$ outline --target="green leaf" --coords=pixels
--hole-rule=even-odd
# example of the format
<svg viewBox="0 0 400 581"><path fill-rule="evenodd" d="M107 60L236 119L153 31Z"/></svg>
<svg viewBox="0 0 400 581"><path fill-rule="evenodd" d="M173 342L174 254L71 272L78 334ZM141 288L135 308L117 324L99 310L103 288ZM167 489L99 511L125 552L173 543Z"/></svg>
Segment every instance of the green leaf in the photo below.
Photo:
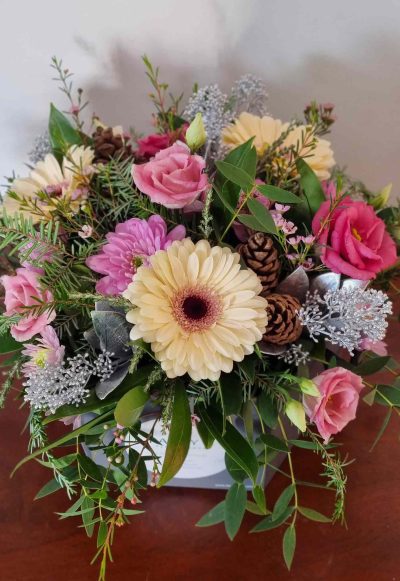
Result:
<svg viewBox="0 0 400 581"><path fill-rule="evenodd" d="M57 440L50 443L43 447L36 450L31 454L25 457L16 465L11 474L11 478L19 468L26 463L31 460L36 458L49 451L56 447L60 447L68 442L71 442L79 436L86 433L90 428L96 425L101 422L106 421L110 416L110 412L105 412L105 413L95 417L90 421L76 429L71 432L69 432Z"/></svg>
<svg viewBox="0 0 400 581"><path fill-rule="evenodd" d="M225 500L218 504L214 507L199 520L196 524L196 526L201 527L205 527L212 526L219 523L224 522L225 518Z"/></svg>
<svg viewBox="0 0 400 581"><path fill-rule="evenodd" d="M276 405L274 401L266 392L262 392L258 399L258 409L263 421L269 428L274 429L276 428L278 421L278 410Z"/></svg>
<svg viewBox="0 0 400 581"><path fill-rule="evenodd" d="M332 520L324 515L313 509L298 506L298 511L305 517L310 520L323 523L328 523L332 522Z"/></svg>
<svg viewBox="0 0 400 581"><path fill-rule="evenodd" d="M396 406L396 407L400 406L400 389L394 386L384 385L378 385L376 390L375 401L380 404L385 406L389 405Z"/></svg>
<svg viewBox="0 0 400 581"><path fill-rule="evenodd" d="M370 449L370 453L373 450L383 435L390 421L393 409L392 407L389 407L388 411L379 430L375 439Z"/></svg>
<svg viewBox="0 0 400 581"><path fill-rule="evenodd" d="M253 178L244 170L232 164L225 161L217 161L216 166L219 172L226 178L230 181L239 186L246 192L249 192L253 186Z"/></svg>
<svg viewBox="0 0 400 581"><path fill-rule="evenodd" d="M278 518L274 519L273 520L272 515L269 515L264 519L257 524L250 532L261 532L274 529L278 527L285 522L292 513L294 509L293 507L287 507Z"/></svg>
<svg viewBox="0 0 400 581"><path fill-rule="evenodd" d="M254 179L256 174L257 156L256 150L253 145L254 137L252 137L246 142L237 147L228 153L224 160L226 162L242 169L249 175Z"/></svg>
<svg viewBox="0 0 400 581"><path fill-rule="evenodd" d="M108 527L105 521L101 521L99 524L97 538L97 548L101 547L104 543L107 537L108 531Z"/></svg>
<svg viewBox="0 0 400 581"><path fill-rule="evenodd" d="M61 489L63 487L62 486L57 480L53 478L53 479L46 483L39 491L36 495L34 499L35 500L37 500L49 495Z"/></svg>
<svg viewBox="0 0 400 581"><path fill-rule="evenodd" d="M318 178L308 164L300 156L296 161L296 168L300 175L300 185L301 187L312 215L313 215L317 212L321 205L325 200L325 198L321 184Z"/></svg>
<svg viewBox="0 0 400 581"><path fill-rule="evenodd" d="M391 358L390 356L381 356L377 357L374 357L364 361L354 369L355 373L362 376L366 375L370 375L375 373L379 371L387 365Z"/></svg>
<svg viewBox="0 0 400 581"><path fill-rule="evenodd" d="M285 488L277 500L274 506L271 516L272 520L277 520L281 514L285 511L289 504L294 494L295 490L295 485L291 484Z"/></svg>
<svg viewBox="0 0 400 581"><path fill-rule="evenodd" d="M207 428L204 422L200 421L196 425L199 435L206 449L210 449L212 446L215 440L211 433L210 432Z"/></svg>
<svg viewBox="0 0 400 581"><path fill-rule="evenodd" d="M10 334L6 334L0 337L0 354L10 353L12 352L19 351L22 349L23 345L19 342L17 342Z"/></svg>
<svg viewBox="0 0 400 581"><path fill-rule="evenodd" d="M266 505L265 492L263 487L259 485L256 485L253 489L252 491L253 497L262 513L262 514L266 514L267 512Z"/></svg>
<svg viewBox="0 0 400 581"><path fill-rule="evenodd" d="M183 464L189 449L192 428L190 407L186 391L183 382L176 382L171 422L165 457L160 477L157 486L160 487L174 477Z"/></svg>
<svg viewBox="0 0 400 581"><path fill-rule="evenodd" d="M280 203L298 204L302 200L296 195L291 192L272 185L257 185L257 190L270 200Z"/></svg>
<svg viewBox="0 0 400 581"><path fill-rule="evenodd" d="M236 208L240 193L240 188L239 188L230 182L226 182L222 185L222 189L218 188L215 184L214 189L219 199L228 211L231 216L236 212Z"/></svg>
<svg viewBox="0 0 400 581"><path fill-rule="evenodd" d="M255 503L251 501L248 500L246 503L246 510L251 513L257 515L262 516L266 514L266 511L262 511L259 506Z"/></svg>
<svg viewBox="0 0 400 581"><path fill-rule="evenodd" d="M270 231L265 229L262 225L253 215L243 214L239 214L237 217L239 221L249 228L253 230L268 233L270 233Z"/></svg>
<svg viewBox="0 0 400 581"><path fill-rule="evenodd" d="M93 535L94 527L95 525L93 521L93 517L95 512L94 504L93 500L86 496L85 497L82 504L82 519L87 536L90 537Z"/></svg>
<svg viewBox="0 0 400 581"><path fill-rule="evenodd" d="M230 457L243 469L254 483L256 480L259 468L257 459L253 449L245 438L227 421L224 434L224 424L222 415L215 409L211 407L206 408L203 403L197 406L197 412L203 422L204 421L209 431L225 450Z"/></svg>
<svg viewBox="0 0 400 581"><path fill-rule="evenodd" d="M67 117L62 113L52 104L50 106L49 129L50 140L53 149L63 153L67 151L70 146L76 144L80 145L82 141L80 134L71 124Z"/></svg>
<svg viewBox="0 0 400 581"><path fill-rule="evenodd" d="M286 530L283 537L283 554L286 565L290 571L293 559L296 546L296 532L295 528L292 523Z"/></svg>
<svg viewBox="0 0 400 581"><path fill-rule="evenodd" d="M316 450L320 450L320 446L319 448L318 445L311 441L307 440L302 440L292 439L288 441L288 442L293 445L300 448L307 449Z"/></svg>
<svg viewBox="0 0 400 581"><path fill-rule="evenodd" d="M114 415L117 423L125 427L129 427L135 424L139 419L145 405L149 398L149 396L142 386L139 386L132 389L121 398L116 407Z"/></svg>
<svg viewBox="0 0 400 581"><path fill-rule="evenodd" d="M288 452L289 450L285 442L273 435L264 433L260 435L260 440L268 447L274 450L281 452Z"/></svg>
<svg viewBox="0 0 400 581"><path fill-rule="evenodd" d="M227 374L223 373L220 378L220 393L222 401L222 406L225 418L231 415L237 415L240 411L242 405L243 395L243 387L239 376L235 374Z"/></svg>
<svg viewBox="0 0 400 581"><path fill-rule="evenodd" d="M80 467L85 473L87 475L95 481L102 482L103 478L99 468L90 458L82 454L78 454L77 459Z"/></svg>
<svg viewBox="0 0 400 581"><path fill-rule="evenodd" d="M255 199L249 198L247 202L247 206L251 213L261 225L265 229L262 230L273 234L277 234L275 223L270 213L267 209L262 203Z"/></svg>
<svg viewBox="0 0 400 581"><path fill-rule="evenodd" d="M227 454L225 454L225 462L226 468L228 472L234 481L241 483L247 478L247 473Z"/></svg>
<svg viewBox="0 0 400 581"><path fill-rule="evenodd" d="M247 494L245 486L243 484L235 482L228 491L225 500L225 529L231 541L236 535L243 519L246 508Z"/></svg>

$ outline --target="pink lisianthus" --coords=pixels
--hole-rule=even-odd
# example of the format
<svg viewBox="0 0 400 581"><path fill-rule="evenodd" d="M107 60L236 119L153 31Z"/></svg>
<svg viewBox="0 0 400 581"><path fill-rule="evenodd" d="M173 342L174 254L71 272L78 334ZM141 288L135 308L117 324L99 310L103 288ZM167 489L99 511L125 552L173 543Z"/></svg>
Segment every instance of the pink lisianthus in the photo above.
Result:
<svg viewBox="0 0 400 581"><path fill-rule="evenodd" d="M137 142L138 146L137 155L142 158L148 159L156 155L160 151L167 148L170 144L170 136L167 134L152 134L145 137L138 139Z"/></svg>
<svg viewBox="0 0 400 581"><path fill-rule="evenodd" d="M38 268L17 268L15 276L4 275L0 279L5 289L5 299L4 299L6 310L4 314L8 317L19 313L23 315L27 312L23 307L37 306L41 303L48 303L53 301L53 294L48 290L42 290L40 283L40 276L43 272ZM18 341L23 342L30 339L35 335L39 333L55 318L56 314L54 310L50 312L46 311L39 315L31 314L27 314L17 323L11 326L11 335Z"/></svg>
<svg viewBox="0 0 400 581"><path fill-rule="evenodd" d="M362 350L366 350L374 353L379 356L388 356L387 343L381 340L374 341L368 338L363 338L360 344L359 348Z"/></svg>
<svg viewBox="0 0 400 581"><path fill-rule="evenodd" d="M188 146L181 142L176 142L171 146L157 153L154 158L144 164L132 164L132 176L136 185L140 191L149 196L152 202L160 204L168 208L182 208L194 202L198 197L209 185L208 178L204 172L205 166L205 161L200 155L192 155Z"/></svg>
<svg viewBox="0 0 400 581"><path fill-rule="evenodd" d="M25 347L21 353L31 359L23 365L22 370L24 375L28 376L35 372L37 369L46 365L58 365L63 361L65 350L64 346L61 345L56 332L53 327L46 325L40 334L40 337L36 344L25 344Z"/></svg>
<svg viewBox="0 0 400 581"><path fill-rule="evenodd" d="M96 272L106 275L97 282L96 287L97 292L106 295L120 295L132 281L138 267L143 264L148 265L150 256L159 250L167 249L175 240L182 240L186 234L185 227L181 225L177 226L167 234L166 222L159 216L155 215L146 220L137 218L133 218L116 226L115 232L106 235L107 243L102 248L99 254L89 257L86 261L87 266Z"/></svg>
<svg viewBox="0 0 400 581"><path fill-rule="evenodd" d="M321 262L335 273L344 274L355 279L366 280L372 279L381 271L393 265L397 261L396 245L386 230L384 222L378 217L371 206L362 201L355 201L346 196L331 213L331 204L329 200L323 203L313 219L312 228L314 235L318 237L318 241L321 246Z"/></svg>
<svg viewBox="0 0 400 581"><path fill-rule="evenodd" d="M327 370L316 376L312 380L316 385L320 393L320 397L315 397L307 395L303 396L303 401L306 412L311 421L316 425L318 431L326 444L332 435L341 431L351 420L355 419L359 398L363 385L361 377L344 368L336 367Z"/></svg>

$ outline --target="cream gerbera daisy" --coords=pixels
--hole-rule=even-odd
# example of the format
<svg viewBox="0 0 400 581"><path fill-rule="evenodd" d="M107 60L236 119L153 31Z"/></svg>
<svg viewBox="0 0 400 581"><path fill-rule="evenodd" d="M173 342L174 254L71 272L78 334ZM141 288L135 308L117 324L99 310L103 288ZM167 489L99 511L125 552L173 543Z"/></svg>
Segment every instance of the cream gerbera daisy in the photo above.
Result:
<svg viewBox="0 0 400 581"><path fill-rule="evenodd" d="M262 156L265 152L280 136L282 132L282 123L279 119L275 119L269 116L260 117L243 111L234 122L223 129L222 134L222 142L230 148L234 148L254 137L254 145L259 156Z"/></svg>
<svg viewBox="0 0 400 581"><path fill-rule="evenodd" d="M234 361L242 361L245 356L253 352L255 343L261 339L267 323L267 301L258 295L262 289L259 279L253 271L241 268L238 254L225 247L211 247L207 241L202 240L195 244L189 238L173 243L168 249L159 251L150 258L150 266L143 266L138 269L134 280L123 294L136 308L127 313L127 320L135 325L130 333L133 340L141 339L151 344L151 348L169 378L181 376L188 373L195 382L202 379L217 380L223 370L228 373L232 371Z"/></svg>
<svg viewBox="0 0 400 581"><path fill-rule="evenodd" d="M262 156L267 150L289 127L289 123L282 123L280 119L275 119L269 116L260 117L244 112L231 124L225 128L222 133L222 143L231 148L237 147L254 136L254 145L259 156ZM306 158L307 163L313 170L320 180L327 180L330 176L331 170L335 163L332 150L329 141L313 136L300 152L300 156ZM304 126L297 126L292 129L282 142L282 148L294 146L302 142L302 134L308 129Z"/></svg>
<svg viewBox="0 0 400 581"><path fill-rule="evenodd" d="M77 145L70 147L64 158L61 166L53 154L47 154L43 161L38 162L27 178L15 179L10 188L19 198L34 201L43 213L48 214L55 207L49 202L45 202L38 197L38 192L44 192L56 201L63 199L70 202L70 208L73 213L77 212L81 203L86 197L86 189L93 171L92 164L95 152L90 148ZM36 222L40 220L40 215L31 213L27 210L22 208L18 200L6 194L3 206L8 214L22 213Z"/></svg>

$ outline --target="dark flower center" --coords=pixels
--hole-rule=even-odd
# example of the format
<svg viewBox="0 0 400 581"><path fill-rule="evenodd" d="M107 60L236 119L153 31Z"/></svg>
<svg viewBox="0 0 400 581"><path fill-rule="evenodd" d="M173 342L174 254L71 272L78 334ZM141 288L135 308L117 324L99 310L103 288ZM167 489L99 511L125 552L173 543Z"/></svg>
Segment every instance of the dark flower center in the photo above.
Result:
<svg viewBox="0 0 400 581"><path fill-rule="evenodd" d="M184 299L182 306L183 311L186 317L193 320L199 320L206 316L208 309L208 305L206 301L202 297L196 296L190 296Z"/></svg>

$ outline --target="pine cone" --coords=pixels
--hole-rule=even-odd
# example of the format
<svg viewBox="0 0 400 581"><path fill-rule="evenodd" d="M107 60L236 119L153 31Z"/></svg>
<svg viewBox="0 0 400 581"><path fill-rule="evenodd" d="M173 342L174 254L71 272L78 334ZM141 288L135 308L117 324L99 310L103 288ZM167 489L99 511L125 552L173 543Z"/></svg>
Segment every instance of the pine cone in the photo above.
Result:
<svg viewBox="0 0 400 581"><path fill-rule="evenodd" d="M250 237L246 243L242 244L238 247L238 251L241 255L246 265L256 273L259 278L263 288L261 295L264 296L266 295L277 286L280 270L280 264L277 251L274 246L272 238L265 234L260 232L256 232Z"/></svg>
<svg viewBox="0 0 400 581"><path fill-rule="evenodd" d="M268 319L267 327L262 339L266 342L281 345L289 344L295 341L300 337L302 330L302 326L297 313L301 306L299 301L291 295L273 293L267 296L268 305L267 309Z"/></svg>
<svg viewBox="0 0 400 581"><path fill-rule="evenodd" d="M114 135L112 128L108 127L106 128L98 127L93 135L93 145L95 153L94 162L97 163L107 163L113 158L124 160L131 158L133 158L133 154L131 145L126 143L126 142L121 135Z"/></svg>

